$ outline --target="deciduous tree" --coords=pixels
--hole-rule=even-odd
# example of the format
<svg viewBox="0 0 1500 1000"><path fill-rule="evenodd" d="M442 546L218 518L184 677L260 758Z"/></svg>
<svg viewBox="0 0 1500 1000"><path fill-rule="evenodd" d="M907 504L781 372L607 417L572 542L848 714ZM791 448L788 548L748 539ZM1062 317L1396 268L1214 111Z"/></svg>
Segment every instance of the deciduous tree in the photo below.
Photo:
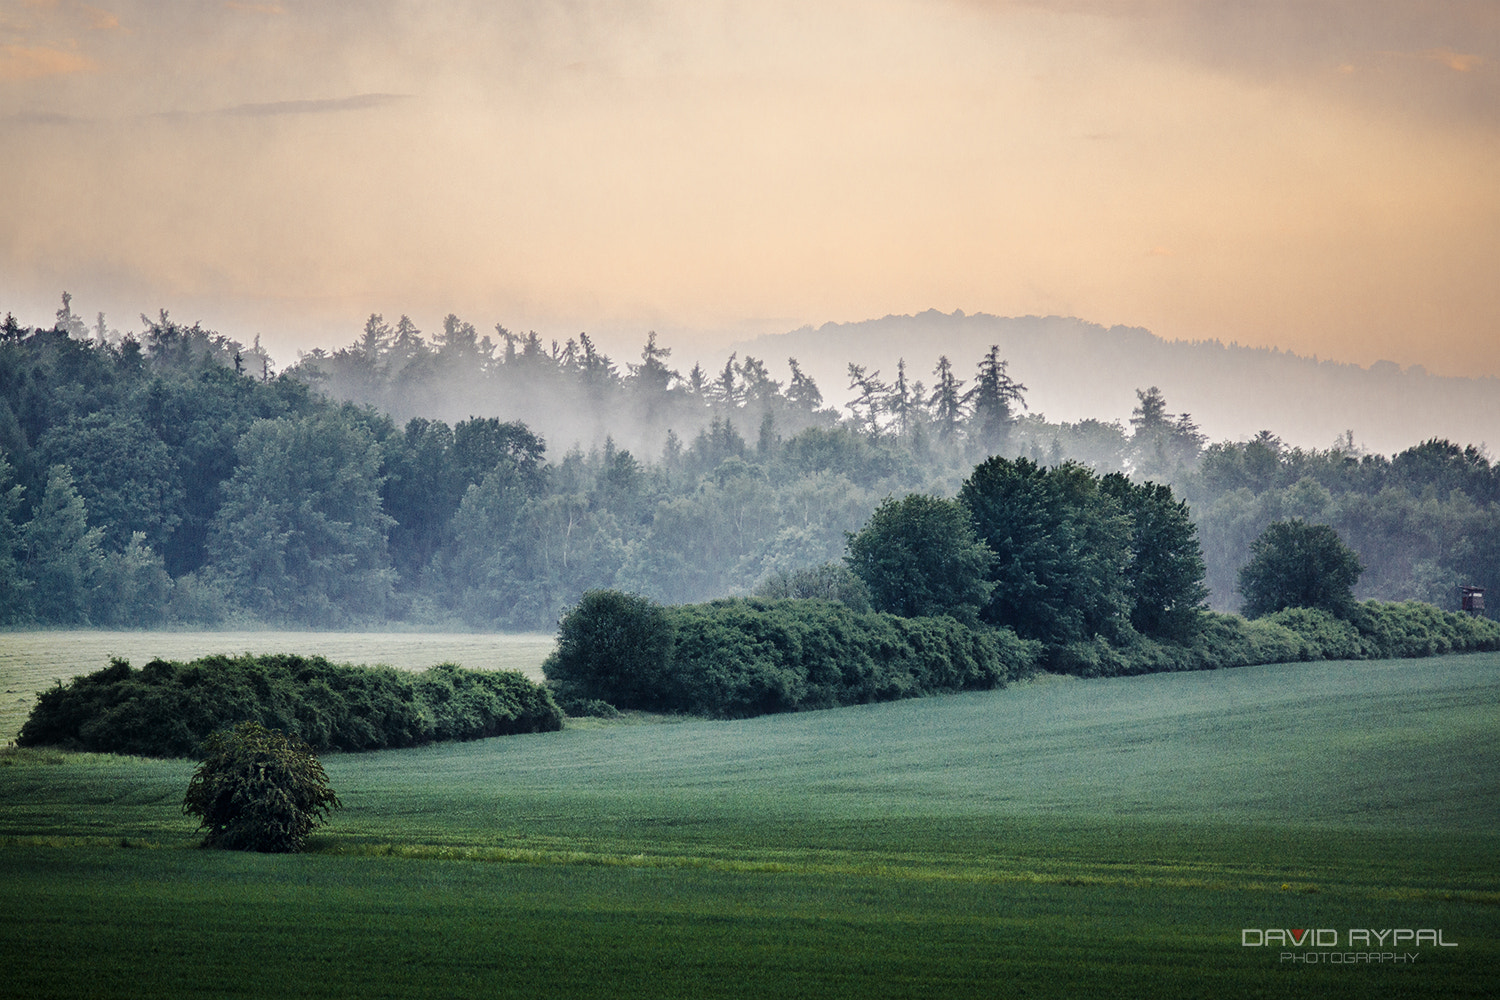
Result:
<svg viewBox="0 0 1500 1000"><path fill-rule="evenodd" d="M680 695L668 681L675 639L665 609L646 598L613 590L596 590L585 593L579 603L564 615L559 625L557 648L544 664L544 672L563 698L599 698L617 705L647 709L675 708Z"/></svg>
<svg viewBox="0 0 1500 1000"><path fill-rule="evenodd" d="M1363 569L1358 555L1344 543L1332 527L1292 519L1271 524L1251 545L1251 560L1239 572L1239 589L1244 601L1243 612L1247 618L1255 618L1287 608L1301 607L1321 609L1337 615L1348 615L1355 605L1352 589Z"/></svg>
<svg viewBox="0 0 1500 1000"><path fill-rule="evenodd" d="M1130 590L1130 618L1132 626L1143 635L1179 641L1189 639L1201 629L1203 607L1209 591L1204 584L1205 564L1186 502L1175 499L1169 485L1151 483L1135 484L1119 473L1105 476L1100 484L1105 493L1115 498L1130 521L1132 555L1126 575Z"/></svg>
<svg viewBox="0 0 1500 1000"><path fill-rule="evenodd" d="M987 578L994 555L976 536L965 509L956 501L923 494L912 494L900 500L889 498L882 502L863 529L849 539L846 561L851 571L865 583L874 609L906 617L947 615L975 624L995 585Z"/></svg>
<svg viewBox="0 0 1500 1000"><path fill-rule="evenodd" d="M960 489L959 497L970 513L977 534L995 554L990 578L996 586L984 613L985 620L1054 646L1102 637L1116 639L1129 615L1130 524L1119 503L1100 488L1098 479L1086 468L1069 462L1049 470L1023 457L1013 461L995 456L978 465Z"/></svg>

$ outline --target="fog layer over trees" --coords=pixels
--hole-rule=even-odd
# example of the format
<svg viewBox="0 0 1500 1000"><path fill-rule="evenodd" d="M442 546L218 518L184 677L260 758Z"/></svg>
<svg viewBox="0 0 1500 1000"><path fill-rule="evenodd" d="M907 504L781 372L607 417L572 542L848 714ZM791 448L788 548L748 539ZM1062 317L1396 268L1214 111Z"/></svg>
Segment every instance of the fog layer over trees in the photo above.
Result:
<svg viewBox="0 0 1500 1000"><path fill-rule="evenodd" d="M1136 402L1131 390L1158 385L1176 408L1190 412L1211 440L1244 439L1269 426L1285 441L1299 446L1323 448L1351 428L1366 449L1391 455L1416 442L1436 438L1476 444L1500 442L1500 379L1448 377L1382 360L1369 367L1210 339L1191 342L1169 342L1140 327L1106 327L1069 317L1011 317L930 311L915 315L810 327L736 344L733 349L775 359L794 354L808 373L832 386L850 358L889 373L903 356L911 369L930 369L939 353L956 360L976 358L994 344L1030 388L1030 408L1066 422L1090 418L1126 422Z"/></svg>
<svg viewBox="0 0 1500 1000"><path fill-rule="evenodd" d="M837 589L850 533L859 531L891 496L957 497L961 484L998 459L1017 484L1036 481L1084 506L1130 510L1135 523L1183 524L1150 537L1182 552L1181 533L1196 525L1212 607L1238 608L1237 580L1254 540L1271 523L1293 518L1332 526L1365 565L1355 596L1423 600L1456 609L1459 584L1500 587L1500 470L1479 447L1428 439L1388 457L1363 453L1353 434L1325 449L1290 448L1270 429L1248 440L1211 443L1196 421L1151 382L1128 389L1136 402L1128 419L1053 422L1036 410L1037 380L995 345L919 369L902 360L878 370L851 356L839 381L818 383L797 360L735 355L714 370L678 364L670 348L647 334L637 360L615 361L583 334L560 344L498 328L489 336L451 315L434 335L373 315L356 343L334 353L314 352L278 375L264 352L162 315L135 337L79 321L66 300L54 329L0 328L0 615L5 622L122 625L253 620L330 626L394 620L480 628L550 629L586 590L611 587L678 604L758 591L778 595L801 570ZM1120 556L1109 564L1142 594L1173 561L1107 529L1097 540L1072 539L1079 551ZM1091 602L1118 600L1113 575L1098 586L1085 580L1060 613L1086 615ZM1005 537L976 522L977 536L1003 557ZM1123 611L1153 628L1170 629L1145 605ZM1043 517L1046 498L1017 495L1018 508ZM943 518L950 510L908 506L900 515Z"/></svg>

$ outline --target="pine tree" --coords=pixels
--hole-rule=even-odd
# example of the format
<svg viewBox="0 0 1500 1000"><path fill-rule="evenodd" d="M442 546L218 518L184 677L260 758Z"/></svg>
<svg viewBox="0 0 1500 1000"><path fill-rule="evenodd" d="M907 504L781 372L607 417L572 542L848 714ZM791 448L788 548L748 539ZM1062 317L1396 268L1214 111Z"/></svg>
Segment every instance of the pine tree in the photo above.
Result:
<svg viewBox="0 0 1500 1000"><path fill-rule="evenodd" d="M858 395L848 404L856 424L862 424L871 435L879 433L879 414L886 406L890 393L890 387L878 378L879 371L867 374L864 366L848 363L848 371L850 382L849 389L858 391ZM859 417L861 407L865 412L863 418Z"/></svg>
<svg viewBox="0 0 1500 1000"><path fill-rule="evenodd" d="M13 624L23 621L28 615L33 584L23 573L23 542L22 529L16 520L25 489L19 485L9 485L13 469L3 454L0 455L0 624Z"/></svg>
<svg viewBox="0 0 1500 1000"><path fill-rule="evenodd" d="M1027 387L1009 377L1007 370L1007 362L1000 358L998 345L992 345L979 365L974 384L961 399L971 408L972 436L988 454L996 454L1008 444L1011 426L1015 423L1014 406L1025 407L1023 394Z"/></svg>
<svg viewBox="0 0 1500 1000"><path fill-rule="evenodd" d="M964 419L964 398L960 391L965 382L954 377L951 363L946 356L940 356L934 371L937 381L929 400L940 438L949 439L957 432Z"/></svg>
<svg viewBox="0 0 1500 1000"><path fill-rule="evenodd" d="M796 407L810 413L819 409L823 401L822 396L813 379L802 372L796 359L789 356L788 363L791 373L791 377L786 396L787 400Z"/></svg>
<svg viewBox="0 0 1500 1000"><path fill-rule="evenodd" d="M36 616L45 621L70 624L85 623L94 585L103 566L102 528L88 528L86 503L78 492L68 468L62 464L50 468L43 497L22 532L22 549L25 554L26 574L34 584L32 603Z"/></svg>

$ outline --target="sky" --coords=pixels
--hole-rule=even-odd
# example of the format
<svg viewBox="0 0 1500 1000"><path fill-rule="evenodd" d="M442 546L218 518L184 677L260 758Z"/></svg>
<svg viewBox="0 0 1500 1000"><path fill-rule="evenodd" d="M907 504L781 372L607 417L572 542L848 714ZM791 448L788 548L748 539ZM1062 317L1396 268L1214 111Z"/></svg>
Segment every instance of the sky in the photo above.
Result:
<svg viewBox="0 0 1500 1000"><path fill-rule="evenodd" d="M653 330L682 357L755 334L927 310L1070 316L1147 328L1168 339L1219 339L1368 365L1382 359L1452 375L1500 375L1500 4L1486 0L548 0L360 3L0 0L0 307L29 324L50 324L64 289L85 319L131 331L160 309L247 341L256 333L284 363L298 351L353 342L368 314L408 315L429 332L447 315L563 339L583 329L619 352Z"/></svg>

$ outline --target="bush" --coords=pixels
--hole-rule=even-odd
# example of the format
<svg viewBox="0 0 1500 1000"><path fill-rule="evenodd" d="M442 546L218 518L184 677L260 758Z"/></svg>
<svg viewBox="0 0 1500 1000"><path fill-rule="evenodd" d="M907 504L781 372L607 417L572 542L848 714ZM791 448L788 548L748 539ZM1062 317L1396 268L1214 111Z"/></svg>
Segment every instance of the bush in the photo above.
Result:
<svg viewBox="0 0 1500 1000"><path fill-rule="evenodd" d="M613 619L620 608L610 601L581 605L569 614L567 657L555 653L543 667L567 705L596 698L626 708L727 717L740 717L913 697L938 692L994 688L1035 668L1041 645L1020 639L1007 630L971 629L949 617L901 618L887 614L855 612L841 603L817 600L732 599L697 605L652 608L653 629L666 629L666 636L657 635L657 657L650 662L619 659L613 632L587 621L596 608ZM645 689L640 678L652 677L652 687Z"/></svg>
<svg viewBox="0 0 1500 1000"><path fill-rule="evenodd" d="M1291 607L1255 620L1200 610L1188 629L1191 641L1165 641L1126 630L1112 643L1101 636L1048 647L1006 629L971 628L948 616L904 618L882 613L857 613L842 603L819 600L734 599L665 608L640 599L606 600L603 592L568 614L566 657L554 653L543 667L570 714L592 714L591 704L722 717L742 717L996 687L1045 663L1048 669L1089 678L1320 660L1412 656L1500 648L1500 625L1417 603L1355 605L1345 619L1322 609ZM636 628L652 637L655 653L647 657L640 645L622 653L621 636Z"/></svg>
<svg viewBox="0 0 1500 1000"><path fill-rule="evenodd" d="M1052 660L1052 668L1087 676L1107 675L1162 669L1211 669L1259 664L1323 660L1411 657L1500 649L1500 624L1454 612L1446 612L1423 602L1390 603L1370 601L1354 605L1344 618L1320 609L1290 608L1251 621L1235 615L1204 613L1202 632L1188 645L1159 644L1162 657L1153 662L1141 658L1155 644L1145 641L1118 648L1099 643L1092 647L1070 646Z"/></svg>
<svg viewBox="0 0 1500 1000"><path fill-rule="evenodd" d="M1500 623L1458 612L1446 612L1430 604L1415 601L1397 602L1366 601L1358 606L1353 619L1361 634L1379 651L1377 655L1394 658L1427 656L1453 652L1483 651L1500 649Z"/></svg>
<svg viewBox="0 0 1500 1000"><path fill-rule="evenodd" d="M1097 636L1090 642L1075 642L1049 651L1047 662L1049 668L1057 672L1083 677L1120 676L1202 669L1207 665L1192 647L1172 642L1160 641L1133 634L1120 643L1112 644Z"/></svg>
<svg viewBox="0 0 1500 1000"><path fill-rule="evenodd" d="M565 699L559 698L558 702L567 716L575 718L600 718L611 719L619 717L620 713L613 705L600 699L584 698L577 698Z"/></svg>
<svg viewBox="0 0 1500 1000"><path fill-rule="evenodd" d="M612 590L596 590L585 593L577 605L564 614L559 624L557 647L544 664L544 672L561 699L600 698L619 706L655 710L672 710L659 694L669 683L664 673L672 658L674 635L664 608L643 597Z"/></svg>
<svg viewBox="0 0 1500 1000"><path fill-rule="evenodd" d="M183 803L183 813L200 817L200 828L208 831L201 846L271 853L288 853L302 850L311 831L325 822L331 809L342 807L317 757L303 740L252 722L242 722L231 730L213 734L204 743L205 757L191 779Z"/></svg>
<svg viewBox="0 0 1500 1000"><path fill-rule="evenodd" d="M252 720L300 738L316 750L358 751L561 729L562 713L546 690L518 673L474 671L445 663L421 673L331 663L324 658L279 654L248 656L212 656L188 663L154 660L139 671L117 658L105 669L42 692L17 741L22 745L56 745L83 750L163 757L195 756L211 733Z"/></svg>
<svg viewBox="0 0 1500 1000"><path fill-rule="evenodd" d="M1279 625L1296 634L1303 645L1298 654L1304 660L1331 660L1372 658L1380 655L1380 646L1365 635L1350 621L1340 618L1325 610L1310 608L1289 608L1266 616L1259 621Z"/></svg>
<svg viewBox="0 0 1500 1000"><path fill-rule="evenodd" d="M423 708L431 727L418 742L473 739L512 734L555 731L561 728L561 711L544 687L513 671L488 672L468 670L447 662L415 676L413 683L416 700Z"/></svg>

